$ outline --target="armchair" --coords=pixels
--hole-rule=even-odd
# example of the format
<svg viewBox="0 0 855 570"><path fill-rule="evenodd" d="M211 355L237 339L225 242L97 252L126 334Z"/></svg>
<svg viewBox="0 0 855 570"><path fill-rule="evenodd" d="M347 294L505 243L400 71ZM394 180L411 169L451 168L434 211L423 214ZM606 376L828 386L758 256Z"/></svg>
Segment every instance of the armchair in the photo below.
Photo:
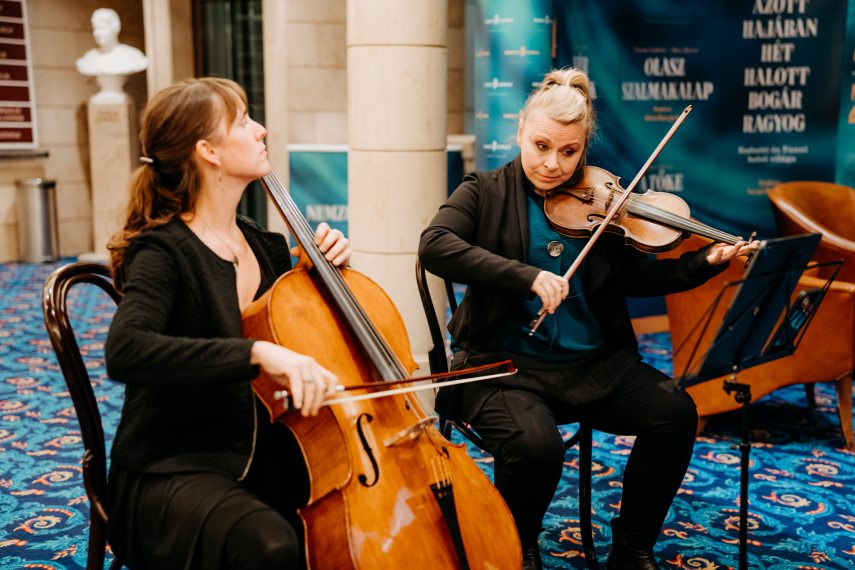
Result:
<svg viewBox="0 0 855 570"><path fill-rule="evenodd" d="M846 186L824 182L795 181L780 184L772 188L768 194L779 233L783 236L797 235L808 233L822 233L822 239L812 260L820 262L845 260L837 276L837 280L855 284L855 189ZM822 277L828 275L821 272Z"/></svg>

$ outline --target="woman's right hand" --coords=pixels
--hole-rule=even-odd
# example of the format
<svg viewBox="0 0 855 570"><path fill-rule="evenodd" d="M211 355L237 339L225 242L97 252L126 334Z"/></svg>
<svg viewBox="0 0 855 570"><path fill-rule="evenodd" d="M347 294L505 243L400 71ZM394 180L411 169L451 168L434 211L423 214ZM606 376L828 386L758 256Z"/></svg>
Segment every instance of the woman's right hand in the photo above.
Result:
<svg viewBox="0 0 855 570"><path fill-rule="evenodd" d="M569 292L569 285L563 277L547 271L541 271L536 277L531 286L531 291L535 293L540 299L544 308L549 314L553 314L556 309Z"/></svg>
<svg viewBox="0 0 855 570"><path fill-rule="evenodd" d="M291 396L293 406L301 411L303 416L316 415L323 401L336 393L338 380L335 375L321 366L312 357L298 353L268 341L256 341L251 348L251 364L258 365L275 381L286 388Z"/></svg>

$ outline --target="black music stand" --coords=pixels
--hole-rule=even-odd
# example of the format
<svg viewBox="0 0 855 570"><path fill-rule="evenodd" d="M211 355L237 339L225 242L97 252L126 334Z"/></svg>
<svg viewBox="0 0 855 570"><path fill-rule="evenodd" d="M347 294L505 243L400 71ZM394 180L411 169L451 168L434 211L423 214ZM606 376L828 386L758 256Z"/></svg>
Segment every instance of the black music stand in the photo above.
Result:
<svg viewBox="0 0 855 570"><path fill-rule="evenodd" d="M752 398L750 384L736 382L736 375L742 370L792 354L802 339L807 327L839 268L840 262L832 263L838 266L822 288L801 292L797 299L792 300L794 289L822 237L819 233L763 241L749 263L741 280L726 283L711 306L695 327L702 326L683 374L677 381L685 388L710 379L729 375L722 388L742 405L740 484L740 510L739 569L747 569L748 466L750 450L748 408ZM732 300L715 335L711 337L707 334L715 311L725 298ZM695 361L700 345L704 340L710 344Z"/></svg>

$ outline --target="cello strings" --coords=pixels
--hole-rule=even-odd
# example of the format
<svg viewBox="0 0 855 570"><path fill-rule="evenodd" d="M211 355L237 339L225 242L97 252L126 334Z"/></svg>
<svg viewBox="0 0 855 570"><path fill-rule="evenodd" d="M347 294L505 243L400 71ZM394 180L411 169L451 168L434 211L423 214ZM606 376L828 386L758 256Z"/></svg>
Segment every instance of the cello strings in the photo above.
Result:
<svg viewBox="0 0 855 570"><path fill-rule="evenodd" d="M272 172L263 177L275 200L286 212L286 219L295 226L292 230L309 256L316 268L330 286L329 292L354 326L353 333L360 339L362 346L371 358L384 379L399 378L406 374L400 362L370 320L346 283L342 275L320 252L316 247L308 247L304 244L314 245L314 233L295 203Z"/></svg>

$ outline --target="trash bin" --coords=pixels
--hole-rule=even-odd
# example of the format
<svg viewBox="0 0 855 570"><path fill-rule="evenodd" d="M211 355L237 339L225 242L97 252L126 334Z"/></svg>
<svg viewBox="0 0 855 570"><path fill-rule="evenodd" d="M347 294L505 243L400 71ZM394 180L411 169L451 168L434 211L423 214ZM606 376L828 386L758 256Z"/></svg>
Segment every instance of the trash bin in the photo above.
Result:
<svg viewBox="0 0 855 570"><path fill-rule="evenodd" d="M58 228L55 189L55 181L38 178L16 180L16 194L18 239L18 259L22 262L39 262L52 261L58 258L59 253L58 240Z"/></svg>

